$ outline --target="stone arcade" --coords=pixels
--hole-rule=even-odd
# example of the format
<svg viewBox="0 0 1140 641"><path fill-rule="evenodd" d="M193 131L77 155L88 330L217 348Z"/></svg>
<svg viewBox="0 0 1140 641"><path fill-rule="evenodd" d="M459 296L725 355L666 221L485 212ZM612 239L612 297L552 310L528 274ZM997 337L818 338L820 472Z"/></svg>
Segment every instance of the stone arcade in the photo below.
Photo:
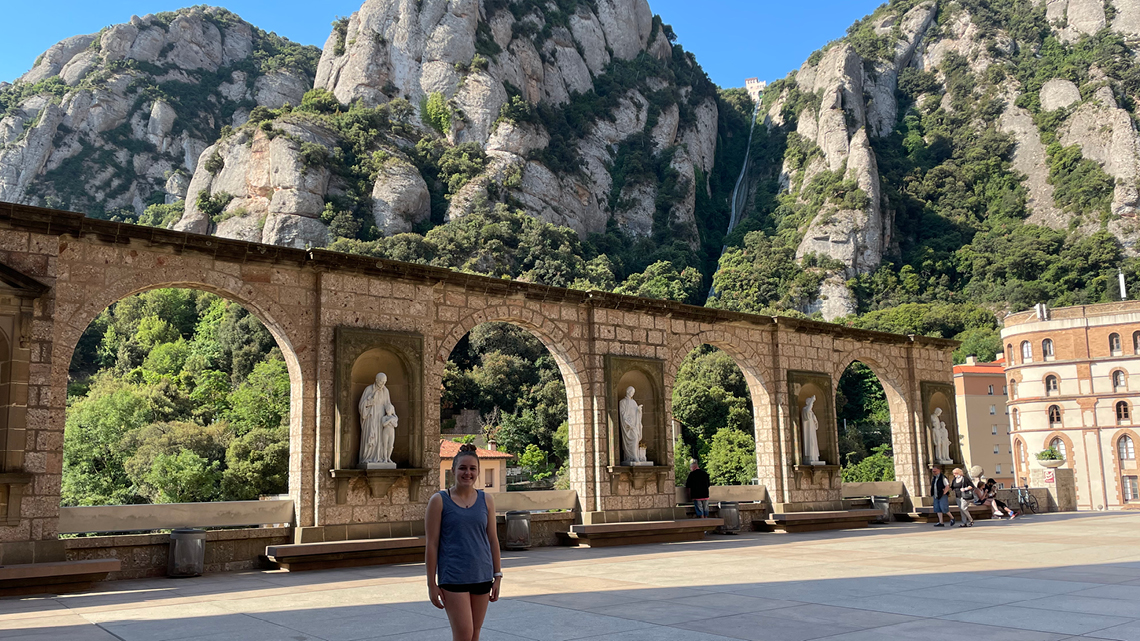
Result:
<svg viewBox="0 0 1140 641"><path fill-rule="evenodd" d="M671 403L673 380L684 357L701 343L716 346L734 358L747 379L754 408L758 474L776 513L841 509L838 442L833 391L846 366L856 359L872 368L882 383L890 404L896 472L916 504L927 495L926 471L935 456L928 419L939 406L952 445L958 442L951 381L953 341L857 330L813 321L752 315L605 293L561 289L314 249L308 251L89 219L73 213L0 203L0 388L0 442L4 448L0 473L0 564L59 561L67 556L58 521L68 366L77 341L97 314L126 296L162 286L204 289L243 304L263 321L283 351L291 381L289 490L295 509L292 539L297 543L366 538L382 524L389 531L416 532L433 488L438 487L439 390L446 360L456 343L477 324L494 321L513 323L537 335L557 361L566 385L569 408L571 479L585 523L617 513L622 521L649 520L674 506ZM360 465L360 402L363 391L385 372L391 415L399 418L389 451L395 467ZM630 387L639 412L644 465L632 465L622 450L619 405ZM804 401L812 395L819 461L806 461L802 425Z"/></svg>

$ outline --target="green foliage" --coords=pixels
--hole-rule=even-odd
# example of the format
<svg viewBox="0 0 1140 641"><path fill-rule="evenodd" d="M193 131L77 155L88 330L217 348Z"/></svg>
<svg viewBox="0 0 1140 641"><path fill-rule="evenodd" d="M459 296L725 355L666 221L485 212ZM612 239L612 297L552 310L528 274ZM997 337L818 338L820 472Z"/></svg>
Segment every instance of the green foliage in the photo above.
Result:
<svg viewBox="0 0 1140 641"><path fill-rule="evenodd" d="M674 459L675 485L678 487L684 487L686 481L690 470L690 461L693 457L690 448L680 436L674 441Z"/></svg>
<svg viewBox="0 0 1140 641"><path fill-rule="evenodd" d="M703 345L685 356L675 380L672 395L673 418L681 425L681 436L690 453L685 460L685 465L693 452L698 454L697 458L705 460L714 437L721 430L730 429L749 434L753 432L753 423L751 397L743 374L733 359L722 351L708 345Z"/></svg>
<svg viewBox="0 0 1140 641"><path fill-rule="evenodd" d="M333 30L337 37L333 51L336 56L344 55L346 48L345 49L349 21L349 17L342 17L338 16L332 23Z"/></svg>
<svg viewBox="0 0 1140 641"><path fill-rule="evenodd" d="M1058 450L1052 447L1049 447L1035 454L1036 460L1064 460L1064 458Z"/></svg>
<svg viewBox="0 0 1140 641"><path fill-rule="evenodd" d="M162 228L167 228L181 217L185 208L185 201L177 201L170 204L153 204L146 207L142 216L138 217L137 224Z"/></svg>
<svg viewBox="0 0 1140 641"><path fill-rule="evenodd" d="M1090 212L1107 214L1112 200L1114 185L1113 179L1095 162L1084 158L1078 145L1063 147L1054 141L1047 149L1049 165L1049 183L1054 185L1054 200L1058 206L1067 211L1078 213Z"/></svg>
<svg viewBox="0 0 1140 641"><path fill-rule="evenodd" d="M195 203L199 211L206 215L215 223L224 220L224 208L233 200L234 196L226 192L218 192L210 195L205 189L198 193Z"/></svg>
<svg viewBox="0 0 1140 641"><path fill-rule="evenodd" d="M666 261L659 261L646 268L644 272L630 275L622 284L613 290L617 293L643 297L695 303L700 292L701 276L697 269L688 266L679 271L673 264Z"/></svg>
<svg viewBox="0 0 1140 641"><path fill-rule="evenodd" d="M455 346L445 367L441 408L445 416L463 409L477 410L491 425L491 434L502 450L523 457L529 454L532 465L520 458L520 464L530 469L533 480L545 480L568 460L568 413L565 387L556 362L538 338L521 328L505 323L486 323L477 326ZM544 457L540 463L536 457L539 453Z"/></svg>
<svg viewBox="0 0 1140 641"><path fill-rule="evenodd" d="M215 149L203 165L207 172L213 175L217 175L224 167L224 160L219 151Z"/></svg>
<svg viewBox="0 0 1140 641"><path fill-rule="evenodd" d="M298 110L319 113L330 114L335 113L341 110L342 106L332 92L326 89L317 87L308 91L304 95Z"/></svg>
<svg viewBox="0 0 1140 641"><path fill-rule="evenodd" d="M530 443L526 447L524 451L519 458L519 464L526 469L528 474L533 481L541 481L553 475L554 471L551 467L547 459L547 454L543 451L534 443Z"/></svg>
<svg viewBox="0 0 1140 641"><path fill-rule="evenodd" d="M756 476L757 468L754 438L751 434L730 428L721 428L713 437L706 460L707 470L713 485L748 485Z"/></svg>
<svg viewBox="0 0 1140 641"><path fill-rule="evenodd" d="M874 372L864 364L857 361L849 365L840 379L836 391L836 413L840 434L840 453L848 465L853 464L868 456L880 445L891 445L890 421L891 417L884 389Z"/></svg>
<svg viewBox="0 0 1140 641"><path fill-rule="evenodd" d="M452 116L451 110L443 93L433 92L424 97L420 106L421 118L425 124L431 127L441 134L446 134L451 130Z"/></svg>
<svg viewBox="0 0 1140 641"><path fill-rule="evenodd" d="M63 505L83 505L247 499L286 491L288 469L289 376L269 332L240 306L203 292L179 289L157 289L123 299L100 314L81 338L73 355L64 441Z"/></svg>
<svg viewBox="0 0 1140 641"><path fill-rule="evenodd" d="M855 463L850 463L844 466L840 471L842 483L850 483L886 481L895 481L894 463L890 445L884 444L874 448L872 454Z"/></svg>

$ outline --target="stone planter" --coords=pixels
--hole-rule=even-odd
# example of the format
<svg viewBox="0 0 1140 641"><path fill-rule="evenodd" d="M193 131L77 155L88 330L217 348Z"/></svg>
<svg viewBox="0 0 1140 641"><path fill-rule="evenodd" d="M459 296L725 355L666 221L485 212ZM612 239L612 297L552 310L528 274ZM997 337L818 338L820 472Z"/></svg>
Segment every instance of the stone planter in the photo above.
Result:
<svg viewBox="0 0 1140 641"><path fill-rule="evenodd" d="M1041 466L1047 468L1056 468L1060 467L1064 465L1066 461L1063 459L1040 459L1036 462Z"/></svg>

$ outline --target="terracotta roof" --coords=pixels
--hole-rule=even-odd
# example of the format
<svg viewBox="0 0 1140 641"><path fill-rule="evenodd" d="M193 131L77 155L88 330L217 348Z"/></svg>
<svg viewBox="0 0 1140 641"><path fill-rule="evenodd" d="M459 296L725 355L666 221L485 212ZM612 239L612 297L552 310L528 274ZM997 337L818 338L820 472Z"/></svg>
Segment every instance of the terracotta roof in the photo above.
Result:
<svg viewBox="0 0 1140 641"><path fill-rule="evenodd" d="M449 439L440 440L440 455L441 459L445 459L454 458L458 453L461 444ZM477 448L476 452L479 458L492 458L505 459L514 458L514 456L506 452L489 450L482 448Z"/></svg>
<svg viewBox="0 0 1140 641"><path fill-rule="evenodd" d="M975 365L955 365L953 368L953 374L968 373L973 373L997 375L1004 373L1004 365L1001 363L979 363Z"/></svg>

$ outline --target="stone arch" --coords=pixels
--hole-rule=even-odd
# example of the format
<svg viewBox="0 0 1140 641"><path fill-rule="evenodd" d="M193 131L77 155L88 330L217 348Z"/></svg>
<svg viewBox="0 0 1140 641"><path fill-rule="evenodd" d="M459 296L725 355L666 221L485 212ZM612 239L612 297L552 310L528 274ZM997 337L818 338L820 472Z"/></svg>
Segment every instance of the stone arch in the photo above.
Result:
<svg viewBox="0 0 1140 641"><path fill-rule="evenodd" d="M1113 485L1117 493L1117 504L1126 505L1130 501L1126 497L1124 482L1124 476L1136 476L1138 470L1134 451L1140 446L1140 437L1132 428L1124 428L1117 431L1110 439L1110 447L1112 466ZM1131 438L1133 455L1133 459L1123 459L1120 455L1120 441L1126 437ZM1127 461L1131 461L1131 467L1126 469Z"/></svg>
<svg viewBox="0 0 1140 641"><path fill-rule="evenodd" d="M290 379L290 430L289 491L294 501L297 526L313 525L315 518L316 462L313 458L314 445L308 437L315 408L304 400L316 396L305 387L312 384L316 375L305 373L310 359L306 357L304 365L295 345L311 344L298 333L297 319L260 289L238 277L211 269L197 271L194 278L186 276L194 267L180 265L157 269L133 269L128 278L108 278L106 283L78 283L60 280L56 288L56 319L53 343L53 360L64 365L56 368L52 386L57 399L65 399L69 363L80 338L92 321L111 305L133 295L160 288L193 289L212 293L243 306L265 326L281 349Z"/></svg>
<svg viewBox="0 0 1140 641"><path fill-rule="evenodd" d="M500 322L510 324L527 331L537 338L554 358L566 389L567 401L570 461L568 471L571 486L577 491L583 509L597 509L595 503L600 492L597 486L596 458L598 446L593 442L594 408L589 401L586 363L574 340L561 325L533 310L521 305L502 304L470 313L453 324L438 345L435 359L425 365L429 389L439 389L442 393L442 374L444 366L459 341L479 324ZM439 413L428 412L428 420L438 421ZM433 398L438 405L438 395Z"/></svg>
<svg viewBox="0 0 1140 641"><path fill-rule="evenodd" d="M752 399L754 410L770 403L770 392L768 385L766 371L762 364L762 358L751 343L742 341L720 329L704 331L692 336L678 347L666 364L665 375L667 387L672 388L672 383L686 356L705 343L723 351L731 357L745 376Z"/></svg>
<svg viewBox="0 0 1140 641"><path fill-rule="evenodd" d="M585 393L583 383L584 361L572 338L557 324L538 313L524 307L503 305L474 312L456 322L439 345L435 366L442 366L463 336L479 325L486 323L501 322L517 326L533 334L554 357L567 388L568 396L581 398Z"/></svg>
<svg viewBox="0 0 1140 641"><path fill-rule="evenodd" d="M880 383L886 396L890 413L892 455L894 460L896 480L917 479L922 475L924 457L921 450L923 441L919 439L912 429L912 415L922 414L921 408L912 407L905 383L907 377L881 352L860 345L842 354L836 361L836 368L832 371L833 389L838 390L840 379L849 366L856 361L870 368ZM911 490L917 494L921 481L915 480L920 484ZM920 418L921 424L925 425L925 418Z"/></svg>
<svg viewBox="0 0 1140 641"><path fill-rule="evenodd" d="M756 444L757 476L764 482L780 484L784 455L777 428L777 419L774 408L775 389L768 386L775 383L763 364L763 357L754 347L754 342L743 340L721 329L713 329L700 332L690 337L675 350L665 366L664 378L666 391L666 399L670 420L672 416L672 392L676 376L685 358L694 350L703 345L707 344L724 352L735 362L743 374L750 394L752 405L754 439ZM775 495L782 492L782 488L769 486L768 490Z"/></svg>

